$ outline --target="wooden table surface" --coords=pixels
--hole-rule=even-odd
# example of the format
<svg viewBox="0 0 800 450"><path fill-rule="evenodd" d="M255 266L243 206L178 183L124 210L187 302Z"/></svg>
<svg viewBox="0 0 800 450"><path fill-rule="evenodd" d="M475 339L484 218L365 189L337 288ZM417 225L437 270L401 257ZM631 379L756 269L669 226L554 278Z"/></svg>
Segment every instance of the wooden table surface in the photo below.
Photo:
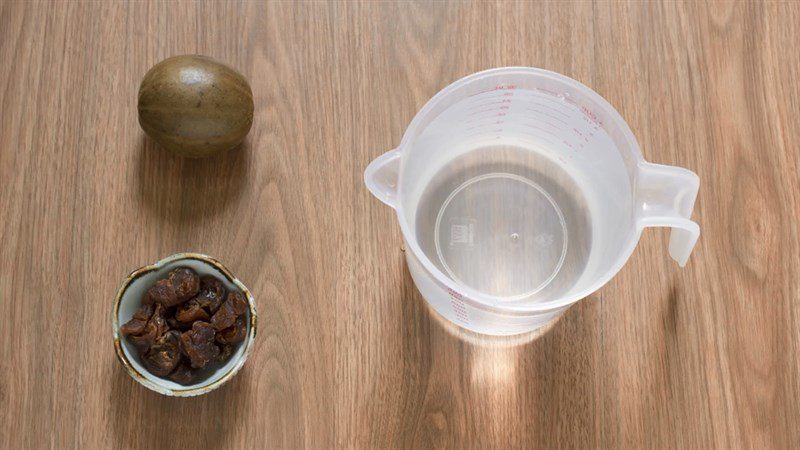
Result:
<svg viewBox="0 0 800 450"><path fill-rule="evenodd" d="M0 11L0 447L5 448L523 448L797 448L800 444L800 150L800 8L797 3L454 3L66 2L2 1ZM625 268L601 290L575 305L546 334L515 339L489 339L457 332L432 313L414 287L404 263L400 230L392 211L368 194L361 177L369 161L399 143L407 123L429 98L452 81L481 69L511 65L540 66L580 80L608 99L628 121L649 161L686 167L700 174L701 186L694 217L703 233L688 266L682 270L667 257L667 230L647 231ZM172 253L190 250L212 254L227 264L253 291L262 317L255 349L245 368L229 385L199 398L173 400L148 391L131 380L115 359L110 332L110 302L126 273ZM144 137L136 118L137 85L148 68L165 57L186 53L208 54L238 68L253 84L256 123L240 151L210 160L186 161L171 157Z"/></svg>

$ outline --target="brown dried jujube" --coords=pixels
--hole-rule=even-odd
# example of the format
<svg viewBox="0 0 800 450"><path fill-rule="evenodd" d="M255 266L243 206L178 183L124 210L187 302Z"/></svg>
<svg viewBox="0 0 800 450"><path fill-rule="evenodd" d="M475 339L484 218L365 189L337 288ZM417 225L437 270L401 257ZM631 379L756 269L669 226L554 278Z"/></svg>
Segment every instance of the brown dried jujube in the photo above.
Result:
<svg viewBox="0 0 800 450"><path fill-rule="evenodd" d="M179 323L190 324L198 320L205 321L209 321L209 314L201 307L196 299L193 299L178 306L175 313L175 318Z"/></svg>
<svg viewBox="0 0 800 450"><path fill-rule="evenodd" d="M181 336L181 348L184 354L189 357L192 367L198 369L203 368L210 362L214 360L218 357L220 350L214 342L215 332L211 325L205 322L197 321L193 325L191 330L184 332Z"/></svg>
<svg viewBox="0 0 800 450"><path fill-rule="evenodd" d="M170 317L166 320L170 329L181 331L185 331L191 329L192 322L184 323L180 322L174 317Z"/></svg>
<svg viewBox="0 0 800 450"><path fill-rule="evenodd" d="M158 331L156 326L149 322L148 323L140 334L132 335L127 336L128 341L140 351L145 351L154 343L158 336L157 333Z"/></svg>
<svg viewBox="0 0 800 450"><path fill-rule="evenodd" d="M154 285L147 290L143 300L147 304L152 304L159 303L163 305L170 306L178 303L176 293L168 279L162 279L157 281Z"/></svg>
<svg viewBox="0 0 800 450"><path fill-rule="evenodd" d="M142 305L133 315L133 319L137 319L146 321L150 319L154 313L155 307L152 305Z"/></svg>
<svg viewBox="0 0 800 450"><path fill-rule="evenodd" d="M153 374L186 385L197 382L199 378L213 372L213 366L227 362L235 352L238 344L246 338L247 330L246 312L250 308L241 292L228 292L221 281L210 275L200 277L192 268L178 267L169 272L166 278L156 281L143 295L142 304L130 320L120 327L120 333L138 350L143 366Z"/></svg>
<svg viewBox="0 0 800 450"><path fill-rule="evenodd" d="M194 380L196 376L196 371L192 369L191 365L187 360L183 359L182 361L169 376L169 379L181 384L186 385L191 384Z"/></svg>
<svg viewBox="0 0 800 450"><path fill-rule="evenodd" d="M172 285L178 301L182 302L190 299L197 295L200 285L200 279L197 273L193 269L186 267L181 267L170 272L168 278Z"/></svg>
<svg viewBox="0 0 800 450"><path fill-rule="evenodd" d="M230 358L234 351L234 345L221 345L220 348L220 352L217 358L217 362L222 363L226 362Z"/></svg>
<svg viewBox="0 0 800 450"><path fill-rule="evenodd" d="M139 335L143 333L145 328L147 324L147 320L141 320L134 318L128 322L120 326L120 331L124 336Z"/></svg>
<svg viewBox="0 0 800 450"><path fill-rule="evenodd" d="M216 337L217 342L221 344L234 344L243 341L246 335L246 325L243 315L238 317L232 326L217 332Z"/></svg>
<svg viewBox="0 0 800 450"><path fill-rule="evenodd" d="M120 331L124 336L135 335L139 335L143 333L146 325L153 313L154 309L152 305L142 305L133 315L132 319L120 327Z"/></svg>
<svg viewBox="0 0 800 450"><path fill-rule="evenodd" d="M162 334L167 330L167 325L164 318L162 306L159 304L154 307L143 307L135 314L133 319L121 327L121 331L134 346L142 352L146 351L155 341ZM146 324L140 328L141 320L137 317L146 317L148 310L154 310Z"/></svg>
<svg viewBox="0 0 800 450"><path fill-rule="evenodd" d="M218 309L224 299L226 294L226 290L222 282L212 276L203 276L200 280L200 289L196 299L199 305L203 308L210 314L214 314Z"/></svg>
<svg viewBox="0 0 800 450"><path fill-rule="evenodd" d="M187 301L196 295L199 290L199 276L193 269L186 267L182 267L173 270L168 274L168 278L159 280L147 291L143 299L143 303L159 303L166 307L171 307Z"/></svg>
<svg viewBox="0 0 800 450"><path fill-rule="evenodd" d="M243 314L247 311L247 304L240 292L229 292L225 301L217 312L211 317L211 325L217 330L222 330L233 325L237 317Z"/></svg>
<svg viewBox="0 0 800 450"><path fill-rule="evenodd" d="M150 323L154 325L157 329L157 336L159 337L169 329L168 325L166 322L165 312L166 313L165 309L162 305L158 304L154 307L154 312L150 319Z"/></svg>
<svg viewBox="0 0 800 450"><path fill-rule="evenodd" d="M167 376L173 371L180 361L181 354L180 351L180 333L174 330L165 333L155 341L155 342L143 355L144 366L152 373L158 376Z"/></svg>

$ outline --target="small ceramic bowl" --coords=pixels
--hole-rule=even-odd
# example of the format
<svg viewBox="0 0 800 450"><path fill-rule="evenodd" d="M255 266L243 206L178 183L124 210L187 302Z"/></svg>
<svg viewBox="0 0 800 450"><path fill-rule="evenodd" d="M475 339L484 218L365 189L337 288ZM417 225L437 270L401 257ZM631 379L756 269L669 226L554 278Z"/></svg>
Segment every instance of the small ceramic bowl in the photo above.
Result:
<svg viewBox="0 0 800 450"><path fill-rule="evenodd" d="M179 253L165 258L153 264L137 269L127 277L116 295L112 315L112 324L115 350L118 358L130 376L139 383L151 390L169 396L186 397L204 394L219 387L231 379L242 367L252 349L257 327L257 315L254 300L249 290L218 261L206 255L194 253ZM250 310L246 313L248 328L246 338L238 347L230 359L207 378L193 385L182 385L149 373L142 364L135 348L120 335L119 326L131 319L135 311L140 307L142 297L146 290L159 279L165 278L172 269L182 266L190 267L200 275L213 275L222 281L227 289L241 291L247 298Z"/></svg>

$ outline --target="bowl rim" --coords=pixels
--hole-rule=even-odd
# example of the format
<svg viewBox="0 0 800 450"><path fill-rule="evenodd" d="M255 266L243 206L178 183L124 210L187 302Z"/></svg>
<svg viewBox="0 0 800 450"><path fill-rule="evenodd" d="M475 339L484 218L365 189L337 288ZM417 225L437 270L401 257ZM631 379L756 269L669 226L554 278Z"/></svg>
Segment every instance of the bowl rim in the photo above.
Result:
<svg viewBox="0 0 800 450"><path fill-rule="evenodd" d="M116 356L131 377L140 384L153 391L167 396L182 397L189 397L205 394L223 385L237 374L252 351L257 329L257 313L254 299L249 289L220 262L216 259L205 254L189 252L182 252L165 257L152 264L143 266L131 272L124 280L115 297L112 310L112 329ZM119 310L123 296L133 282L144 275L161 269L168 264L183 260L196 260L211 265L226 277L228 281L235 285L247 297L250 316L250 329L244 344L245 349L238 361L219 379L207 385L184 389L174 389L163 386L148 379L134 367L122 349L121 339L119 331Z"/></svg>

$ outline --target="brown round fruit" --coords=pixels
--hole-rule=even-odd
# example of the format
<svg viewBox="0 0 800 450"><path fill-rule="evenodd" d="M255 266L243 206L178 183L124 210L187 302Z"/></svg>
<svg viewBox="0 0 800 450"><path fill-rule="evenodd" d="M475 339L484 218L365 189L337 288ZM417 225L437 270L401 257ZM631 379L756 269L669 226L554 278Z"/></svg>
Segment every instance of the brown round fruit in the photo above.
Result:
<svg viewBox="0 0 800 450"><path fill-rule="evenodd" d="M138 105L139 123L146 133L163 147L181 156L194 158L205 157L234 148L244 139L252 126L254 106L252 91L246 79L236 71L210 58L199 55L183 55L166 59L153 66L146 74L139 89Z"/></svg>

